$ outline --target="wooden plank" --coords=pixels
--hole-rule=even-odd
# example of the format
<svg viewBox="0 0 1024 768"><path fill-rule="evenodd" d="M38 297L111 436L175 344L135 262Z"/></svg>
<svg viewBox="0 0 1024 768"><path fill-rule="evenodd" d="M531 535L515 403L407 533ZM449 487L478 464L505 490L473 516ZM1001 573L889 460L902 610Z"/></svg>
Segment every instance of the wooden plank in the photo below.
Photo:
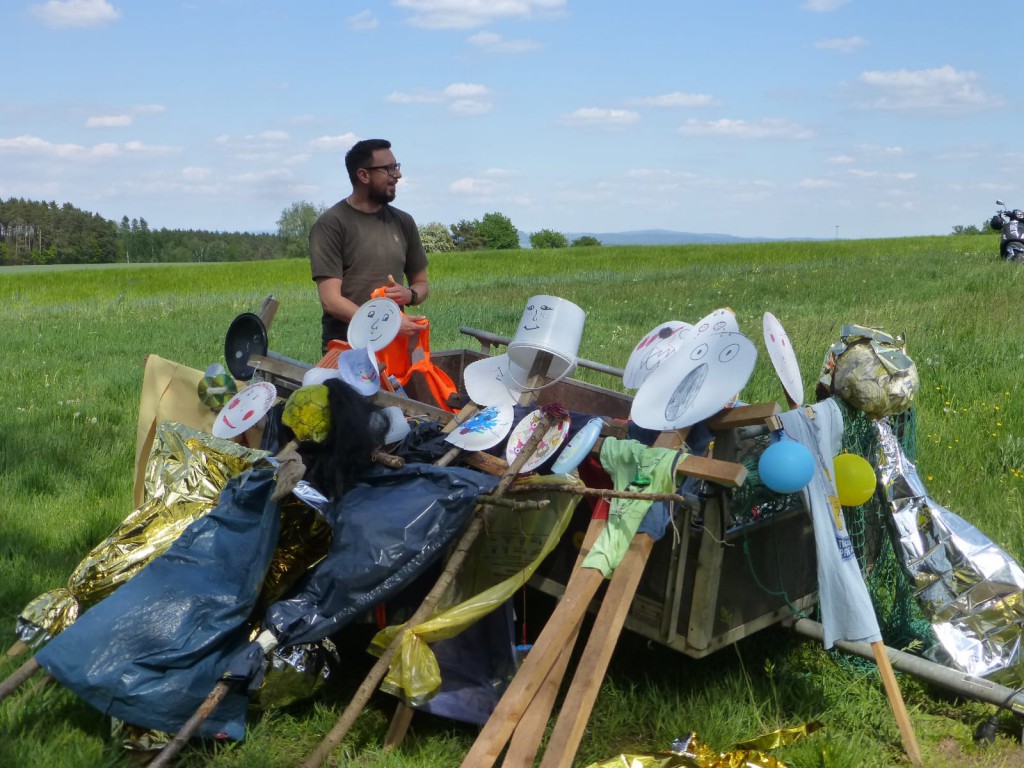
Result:
<svg viewBox="0 0 1024 768"><path fill-rule="evenodd" d="M781 413L781 406L775 402L769 402L746 405L725 409L706 421L706 425L715 432L746 426L750 426L763 424L770 417Z"/></svg>
<svg viewBox="0 0 1024 768"><path fill-rule="evenodd" d="M922 758L920 750L913 727L905 707L904 701L896 680L887 651L882 641L871 642L871 648L882 678L885 691L894 714L904 749L911 763L916 766L921 764Z"/></svg>
<svg viewBox="0 0 1024 768"><path fill-rule="evenodd" d="M727 504L724 493L717 493L705 506L702 535L696 568L687 636L687 644L699 650L705 649L713 636L713 632L724 553L724 520L727 510ZM736 436L734 430L726 430L716 436L713 456L733 456L736 451Z"/></svg>
<svg viewBox="0 0 1024 768"><path fill-rule="evenodd" d="M473 468L486 473L498 476L502 475L506 471L508 466L507 462L499 457L482 452L472 452L464 455L462 461L467 465Z"/></svg>
<svg viewBox="0 0 1024 768"><path fill-rule="evenodd" d="M534 645L490 716L461 764L461 768L492 768L532 700L549 674L570 636L577 632L587 608L604 579L600 571L588 567L574 571L563 595Z"/></svg>
<svg viewBox="0 0 1024 768"><path fill-rule="evenodd" d="M258 314L266 330L269 331L278 310L280 302L271 294L264 299Z"/></svg>
<svg viewBox="0 0 1024 768"><path fill-rule="evenodd" d="M737 487L742 485L748 475L748 471L744 465L735 462L712 458L689 455L677 465L676 474L705 480L729 487ZM599 456L604 439L602 436L596 443L590 454Z"/></svg>
<svg viewBox="0 0 1024 768"><path fill-rule="evenodd" d="M256 370L281 378L294 383L296 387L300 386L304 375L312 366L303 367L302 365L282 360L254 354L247 360L248 365Z"/></svg>
<svg viewBox="0 0 1024 768"><path fill-rule="evenodd" d="M687 428L680 430L665 431L659 434L652 446L656 448L665 448L675 450L686 448L686 438L691 430Z"/></svg>
<svg viewBox="0 0 1024 768"><path fill-rule="evenodd" d="M372 397L372 402L381 406L398 406L406 416L425 416L445 425L454 418L454 414L437 407L381 390Z"/></svg>
<svg viewBox="0 0 1024 768"><path fill-rule="evenodd" d="M576 629L566 641L562 651L515 729L502 764L503 768L530 768L533 764L573 651L580 628L578 624ZM573 569L579 568L606 524L606 518L592 518L585 533L583 542Z"/></svg>
<svg viewBox="0 0 1024 768"><path fill-rule="evenodd" d="M578 668L564 702L541 763L541 768L571 768L595 703L609 663L655 540L644 532L634 537L625 555L615 570L595 621Z"/></svg>

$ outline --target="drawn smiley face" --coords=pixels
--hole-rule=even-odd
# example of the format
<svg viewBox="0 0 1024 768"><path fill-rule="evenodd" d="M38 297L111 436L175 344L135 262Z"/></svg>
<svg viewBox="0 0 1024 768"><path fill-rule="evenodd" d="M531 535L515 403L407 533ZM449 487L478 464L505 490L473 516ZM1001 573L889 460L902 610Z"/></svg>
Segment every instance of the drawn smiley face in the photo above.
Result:
<svg viewBox="0 0 1024 768"><path fill-rule="evenodd" d="M550 305L541 299L535 299L530 301L524 311L521 321L521 330L527 332L540 330L546 327L550 323L554 307Z"/></svg>
<svg viewBox="0 0 1024 768"><path fill-rule="evenodd" d="M348 338L350 344L355 348L367 347L376 352L389 345L397 336L401 327L402 315L400 308L393 300L385 298L371 300L362 305L353 317L349 325Z"/></svg>

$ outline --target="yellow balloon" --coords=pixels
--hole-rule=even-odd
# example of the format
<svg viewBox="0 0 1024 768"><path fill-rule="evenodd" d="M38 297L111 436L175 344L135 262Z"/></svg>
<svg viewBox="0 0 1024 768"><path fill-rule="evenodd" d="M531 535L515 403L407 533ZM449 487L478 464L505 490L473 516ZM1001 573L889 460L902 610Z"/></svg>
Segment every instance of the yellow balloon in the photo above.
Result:
<svg viewBox="0 0 1024 768"><path fill-rule="evenodd" d="M860 456L850 453L843 453L834 458L834 469L837 492L840 503L844 506L858 506L867 502L874 494L877 482L875 473L871 464Z"/></svg>

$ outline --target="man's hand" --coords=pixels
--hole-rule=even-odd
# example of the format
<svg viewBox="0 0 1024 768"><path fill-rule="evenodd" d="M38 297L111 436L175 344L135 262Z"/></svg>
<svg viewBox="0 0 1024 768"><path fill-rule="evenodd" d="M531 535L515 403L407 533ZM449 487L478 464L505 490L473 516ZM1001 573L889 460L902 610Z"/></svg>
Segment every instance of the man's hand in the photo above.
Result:
<svg viewBox="0 0 1024 768"><path fill-rule="evenodd" d="M388 274L388 283L385 289L385 297L391 299L401 306L404 306L410 303L412 299L412 294L410 289L403 285L399 284L394 280L393 276Z"/></svg>
<svg viewBox="0 0 1024 768"><path fill-rule="evenodd" d="M417 334L428 326L429 322L428 318L421 316L416 316L403 314L399 334L405 336L412 336Z"/></svg>

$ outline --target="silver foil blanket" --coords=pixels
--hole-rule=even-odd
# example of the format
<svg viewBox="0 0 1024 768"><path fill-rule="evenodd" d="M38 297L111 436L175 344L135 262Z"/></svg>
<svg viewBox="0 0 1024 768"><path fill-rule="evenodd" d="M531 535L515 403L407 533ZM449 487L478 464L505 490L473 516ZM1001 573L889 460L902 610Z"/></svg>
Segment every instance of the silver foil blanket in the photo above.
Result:
<svg viewBox="0 0 1024 768"><path fill-rule="evenodd" d="M906 457L887 419L872 421L879 440L878 471L892 515L896 539L896 553L913 586L917 602L925 618L930 621L939 642L925 654L936 662L1016 688L1024 679L1024 665L1021 658L1021 637L1024 630L1024 570L1004 551L973 526L935 502L928 495L913 463Z"/></svg>

